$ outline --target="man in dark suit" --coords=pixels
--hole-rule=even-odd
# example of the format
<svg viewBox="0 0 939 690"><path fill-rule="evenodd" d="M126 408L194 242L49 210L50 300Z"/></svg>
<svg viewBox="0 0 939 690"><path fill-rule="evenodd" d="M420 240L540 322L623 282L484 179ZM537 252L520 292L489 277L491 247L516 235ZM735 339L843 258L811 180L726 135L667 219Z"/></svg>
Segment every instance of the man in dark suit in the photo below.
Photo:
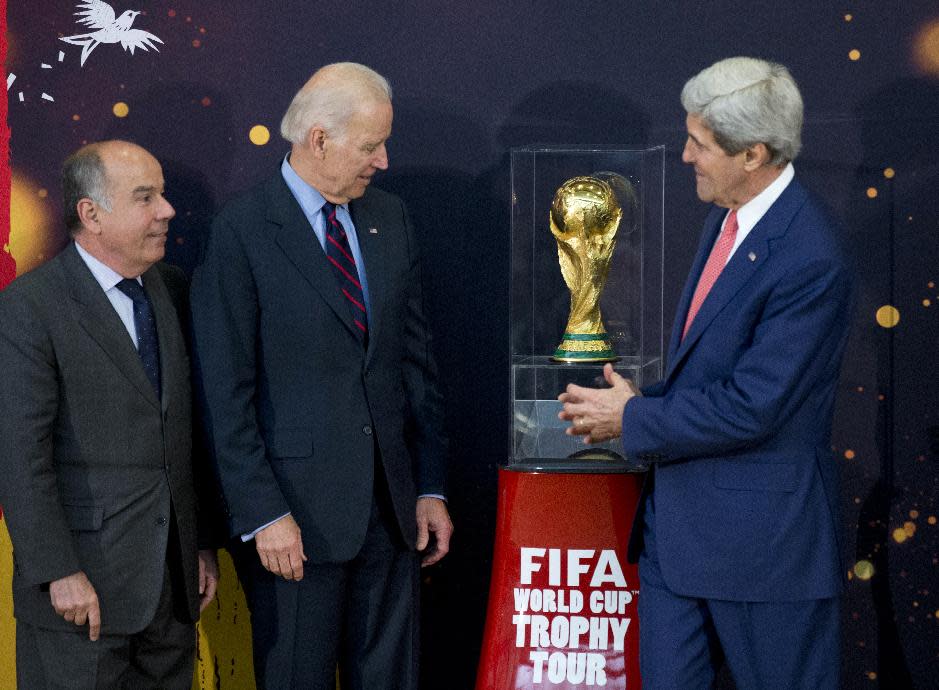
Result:
<svg viewBox="0 0 939 690"><path fill-rule="evenodd" d="M17 675L20 688L191 688L195 647L194 621L214 595L218 574L214 550L198 550L197 510L191 456L191 404L188 357L180 321L185 318L186 288L182 272L160 264L173 209L164 197L161 166L146 150L128 142L113 141L87 145L63 164L65 219L73 240L57 257L13 282L0 295L0 366L5 375L0 394L0 494L14 550L13 600L17 624Z"/></svg>
<svg viewBox="0 0 939 690"><path fill-rule="evenodd" d="M243 546L233 550L251 609L257 682L263 688L334 688L337 662L344 690L417 687L419 550L426 566L446 554L452 528L443 498L446 446L442 433L442 410L424 311L419 254L412 227L401 200L369 185L373 174L388 167L386 144L392 125L391 91L383 77L362 65L341 63L321 68L295 96L280 128L293 147L273 177L226 206L216 219L192 288L195 349L205 402L204 415L229 511L232 534Z"/></svg>
<svg viewBox="0 0 939 690"><path fill-rule="evenodd" d="M803 108L798 89L784 66L748 58L733 58L716 63L689 81L682 92L688 136L682 159L695 168L698 198L713 205L674 323L665 378L641 393L607 367L608 390L571 387L560 397L570 433L586 436L587 442L621 436L628 456L651 464L630 547L632 558L640 552L640 663L644 688L709 688L724 657L739 688L839 688L839 606L844 570L839 522L839 473L829 445L836 386L850 319L852 275L836 242L834 221L794 177L792 162L799 150Z"/></svg>

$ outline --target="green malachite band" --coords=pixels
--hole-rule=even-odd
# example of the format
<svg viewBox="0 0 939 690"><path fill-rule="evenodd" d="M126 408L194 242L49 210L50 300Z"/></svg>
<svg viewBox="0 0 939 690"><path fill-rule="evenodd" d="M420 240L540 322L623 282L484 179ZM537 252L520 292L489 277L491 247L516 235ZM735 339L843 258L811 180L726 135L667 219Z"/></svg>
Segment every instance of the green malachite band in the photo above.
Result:
<svg viewBox="0 0 939 690"><path fill-rule="evenodd" d="M564 333L562 340L583 341L597 341L606 340L608 336L606 333L594 334L576 334Z"/></svg>
<svg viewBox="0 0 939 690"><path fill-rule="evenodd" d="M575 351L563 350L559 348L554 354L553 359L558 360L575 360L598 361L608 361L618 359L615 353L611 350L583 351Z"/></svg>

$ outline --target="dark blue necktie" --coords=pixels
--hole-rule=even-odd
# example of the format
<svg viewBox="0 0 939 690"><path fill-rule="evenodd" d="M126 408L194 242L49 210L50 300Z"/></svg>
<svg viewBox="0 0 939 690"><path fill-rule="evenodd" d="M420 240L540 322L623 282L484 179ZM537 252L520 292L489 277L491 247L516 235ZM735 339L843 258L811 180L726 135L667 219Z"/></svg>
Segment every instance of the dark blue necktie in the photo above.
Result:
<svg viewBox="0 0 939 690"><path fill-rule="evenodd" d="M133 301L134 322L137 336L137 349L146 375L153 387L158 399L161 395L159 353L159 347L155 320L150 302L142 286L134 279L123 279L115 286Z"/></svg>
<svg viewBox="0 0 939 690"><path fill-rule="evenodd" d="M350 308L354 323L364 343L367 342L368 326L364 295L358 271L345 230L336 216L336 208L334 204L326 202L322 208L326 219L325 246L326 256L331 265L339 287Z"/></svg>

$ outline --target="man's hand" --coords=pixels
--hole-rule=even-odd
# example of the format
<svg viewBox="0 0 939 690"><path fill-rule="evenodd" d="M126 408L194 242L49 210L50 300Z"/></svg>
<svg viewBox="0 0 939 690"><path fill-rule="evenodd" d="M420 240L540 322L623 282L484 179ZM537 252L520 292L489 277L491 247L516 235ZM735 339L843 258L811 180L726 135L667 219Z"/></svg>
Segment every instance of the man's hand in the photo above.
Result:
<svg viewBox="0 0 939 690"><path fill-rule="evenodd" d="M99 640L100 628L100 610L98 597L94 588L83 571L79 571L68 576L50 582L49 589L52 606L58 615L78 626L83 626L87 622L89 626L89 640L94 641Z"/></svg>
<svg viewBox="0 0 939 690"><path fill-rule="evenodd" d="M291 514L287 515L260 531L255 536L256 547L263 566L271 572L288 580L295 581L301 580L303 576L303 562L307 560L303 550L300 529Z"/></svg>
<svg viewBox="0 0 939 690"><path fill-rule="evenodd" d="M431 497L419 497L417 501L416 509L417 527L417 551L422 552L429 546L432 532L434 539L434 549L422 557L422 567L431 565L439 561L448 553L450 539L453 532L453 526L445 502L439 498Z"/></svg>
<svg viewBox="0 0 939 690"><path fill-rule="evenodd" d="M568 435L584 436L585 444L597 443L621 436L622 430L622 417L626 403L633 397L640 394L638 389L632 381L624 378L614 371L612 365L608 363L603 367L604 378L611 388L600 389L586 388L572 384L568 385L565 392L558 396L558 400L563 403L563 409L558 415L561 420L572 422L572 426L565 429Z"/></svg>
<svg viewBox="0 0 939 690"><path fill-rule="evenodd" d="M215 596L219 580L219 569L217 557L215 550L211 549L199 550L198 556L200 604L199 607L200 613L208 606Z"/></svg>

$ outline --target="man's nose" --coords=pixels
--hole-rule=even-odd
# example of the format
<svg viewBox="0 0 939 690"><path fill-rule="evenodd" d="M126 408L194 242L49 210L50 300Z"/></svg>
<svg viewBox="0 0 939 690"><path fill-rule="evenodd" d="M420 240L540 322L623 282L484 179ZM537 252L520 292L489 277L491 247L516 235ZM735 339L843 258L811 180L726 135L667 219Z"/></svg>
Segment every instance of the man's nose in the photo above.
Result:
<svg viewBox="0 0 939 690"><path fill-rule="evenodd" d="M380 170L386 170L389 166L387 150L385 144L381 144L376 151L372 161L373 167Z"/></svg>
<svg viewBox="0 0 939 690"><path fill-rule="evenodd" d="M687 164L693 163L693 157L690 146L690 142L686 140L683 150L682 155L682 161Z"/></svg>
<svg viewBox="0 0 939 690"><path fill-rule="evenodd" d="M168 220L172 219L175 215L175 210L173 206L169 203L170 202L163 197L161 206L159 210L159 219L164 220Z"/></svg>

